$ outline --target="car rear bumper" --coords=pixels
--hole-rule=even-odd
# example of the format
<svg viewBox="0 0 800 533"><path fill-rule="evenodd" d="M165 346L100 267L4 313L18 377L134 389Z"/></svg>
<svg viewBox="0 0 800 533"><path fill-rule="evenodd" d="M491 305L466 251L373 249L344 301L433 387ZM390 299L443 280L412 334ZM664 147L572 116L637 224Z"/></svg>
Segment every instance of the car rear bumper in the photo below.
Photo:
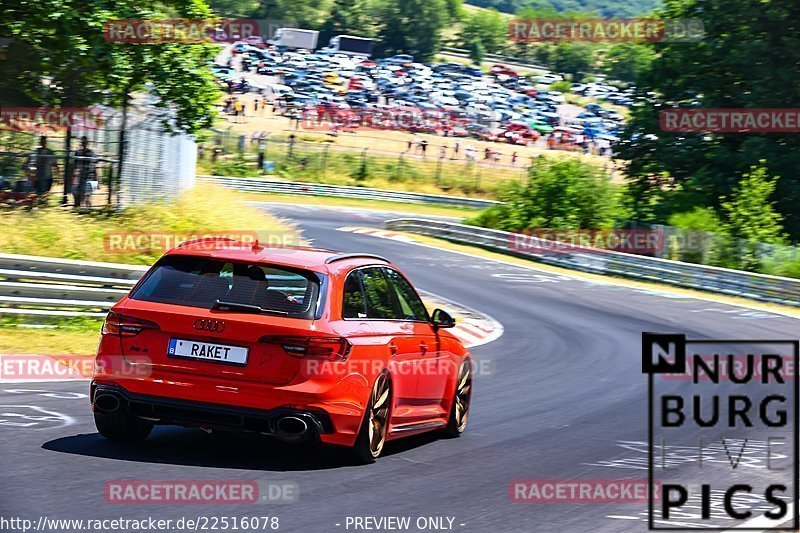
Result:
<svg viewBox="0 0 800 533"><path fill-rule="evenodd" d="M93 410L102 412L96 401L101 394L113 396L119 404L119 408L132 415L159 423L227 430L254 432L278 437L288 441L296 441L311 437L324 443L349 446L354 443L363 417L364 407L340 397L338 401L327 401L314 395L293 393L278 387L258 387L259 395L221 393L217 395L201 394L202 384L195 382L196 389L188 390L184 387L175 387L175 382L152 382L145 380L108 381L104 380L91 381L91 398ZM302 435L290 434L282 430L289 426L285 419L292 419L295 428L304 424L306 429Z"/></svg>

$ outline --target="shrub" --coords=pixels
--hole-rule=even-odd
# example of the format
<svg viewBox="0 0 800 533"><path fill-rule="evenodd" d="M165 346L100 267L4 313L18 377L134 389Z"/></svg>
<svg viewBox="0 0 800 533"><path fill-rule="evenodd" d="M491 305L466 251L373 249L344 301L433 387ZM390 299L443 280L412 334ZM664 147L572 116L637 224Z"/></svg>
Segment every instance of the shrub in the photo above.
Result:
<svg viewBox="0 0 800 533"><path fill-rule="evenodd" d="M620 197L621 190L610 183L610 177L602 167L573 159L551 160L541 160L531 169L527 182L515 181L500 187L499 197L505 203L489 208L467 222L471 224L509 231L517 231L539 229L610 229L622 216Z"/></svg>

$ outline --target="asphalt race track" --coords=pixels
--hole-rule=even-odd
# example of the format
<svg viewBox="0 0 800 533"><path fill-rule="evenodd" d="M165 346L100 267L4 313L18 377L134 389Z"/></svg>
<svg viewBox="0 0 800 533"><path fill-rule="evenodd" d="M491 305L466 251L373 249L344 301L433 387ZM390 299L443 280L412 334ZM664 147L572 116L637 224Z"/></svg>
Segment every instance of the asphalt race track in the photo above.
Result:
<svg viewBox="0 0 800 533"><path fill-rule="evenodd" d="M346 517L397 516L453 518L452 529L467 532L647 531L646 504L551 504L513 503L509 496L509 484L515 480L646 478L647 386L641 363L642 331L682 332L693 338L800 338L800 322L785 316L640 289L634 289L541 272L407 243L337 230L345 225L379 226L391 213L272 204L264 207L298 223L315 245L345 251L364 251L386 256L404 270L417 287L489 314L506 328L502 338L472 350L480 365L468 430L460 439L416 438L387 446L386 455L373 466L350 466L337 454L311 447L293 447L256 437L217 437L195 429L157 428L143 447L108 444L94 430L85 382L5 384L0 391L0 435L4 451L0 459L3 481L0 515L33 518L171 518L207 516L278 516L282 531L315 532L346 531ZM257 480L261 483L296 484L300 493L296 502L255 505L109 505L103 495L106 482L118 480Z"/></svg>

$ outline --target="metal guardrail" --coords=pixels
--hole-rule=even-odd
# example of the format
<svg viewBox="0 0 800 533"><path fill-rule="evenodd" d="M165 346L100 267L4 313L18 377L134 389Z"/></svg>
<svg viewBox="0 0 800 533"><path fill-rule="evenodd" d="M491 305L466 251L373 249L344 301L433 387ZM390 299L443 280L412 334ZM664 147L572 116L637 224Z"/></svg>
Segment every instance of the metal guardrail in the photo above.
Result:
<svg viewBox="0 0 800 533"><path fill-rule="evenodd" d="M550 73L551 71L550 67L537 64L532 61L523 58L487 53L483 55L484 59L497 60L511 64L513 63L524 67L536 70L541 70ZM443 53L448 53L465 57L469 57L470 51L466 49L462 49L458 48L445 46L441 49Z"/></svg>
<svg viewBox="0 0 800 533"><path fill-rule="evenodd" d="M401 218L387 221L385 227L482 247L565 268L603 275L611 275L666 284L793 306L800 306L800 280L759 274L597 249L561 247L554 251L554 242L539 239L539 244L526 235L520 244L515 233L464 225L439 219ZM0 254L0 316L23 315L38 317L88 316L102 317L112 305L126 294L149 267L8 254Z"/></svg>
<svg viewBox="0 0 800 533"><path fill-rule="evenodd" d="M113 304L124 296L149 267L10 254L0 254L0 315L27 315L41 317L87 316L102 317Z"/></svg>
<svg viewBox="0 0 800 533"><path fill-rule="evenodd" d="M269 179L202 175L198 179L208 179L224 187L243 192L323 196L411 203L443 205L481 209L500 203L492 200L453 196L416 193L351 186L345 186Z"/></svg>
<svg viewBox="0 0 800 533"><path fill-rule="evenodd" d="M561 267L603 275L613 275L627 278L664 283L680 287L701 290L762 301L794 306L800 306L800 279L772 276L651 257L597 249L570 249L562 247L555 251L553 241L544 241L538 246L525 236L526 242L515 246L517 237L514 233L434 220L415 218L401 218L387 221L385 225L388 229L410 232L477 246Z"/></svg>

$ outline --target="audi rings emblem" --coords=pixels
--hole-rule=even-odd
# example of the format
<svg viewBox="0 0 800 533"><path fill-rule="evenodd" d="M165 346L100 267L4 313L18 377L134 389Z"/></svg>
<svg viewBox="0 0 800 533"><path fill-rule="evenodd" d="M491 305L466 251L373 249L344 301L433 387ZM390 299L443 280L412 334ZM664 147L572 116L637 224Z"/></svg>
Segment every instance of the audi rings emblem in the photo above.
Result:
<svg viewBox="0 0 800 533"><path fill-rule="evenodd" d="M225 329L225 323L222 321L213 320L209 319L197 319L194 323L194 328L198 330L210 332L222 333Z"/></svg>

